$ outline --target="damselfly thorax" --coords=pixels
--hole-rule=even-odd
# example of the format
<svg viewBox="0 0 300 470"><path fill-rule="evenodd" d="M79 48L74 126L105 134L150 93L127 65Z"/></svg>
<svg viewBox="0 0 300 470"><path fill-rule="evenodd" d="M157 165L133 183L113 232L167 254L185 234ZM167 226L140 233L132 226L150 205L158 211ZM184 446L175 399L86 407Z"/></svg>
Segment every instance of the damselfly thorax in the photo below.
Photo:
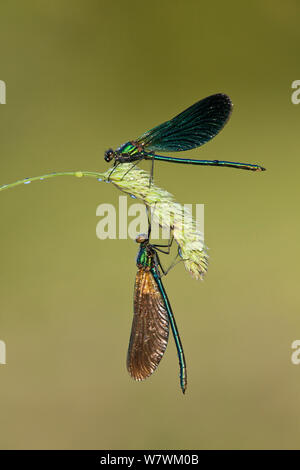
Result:
<svg viewBox="0 0 300 470"><path fill-rule="evenodd" d="M134 141L131 141L124 144L115 150L111 149L106 151L104 157L105 161L109 162L114 159L114 164L121 163L128 163L143 159L147 157L147 153L144 151L143 146Z"/></svg>

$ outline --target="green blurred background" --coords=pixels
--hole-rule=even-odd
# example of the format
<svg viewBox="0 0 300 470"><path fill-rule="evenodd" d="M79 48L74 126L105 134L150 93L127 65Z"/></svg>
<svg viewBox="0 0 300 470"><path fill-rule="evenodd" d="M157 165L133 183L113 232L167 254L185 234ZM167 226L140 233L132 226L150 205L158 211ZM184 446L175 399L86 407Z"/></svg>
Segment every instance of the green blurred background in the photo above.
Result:
<svg viewBox="0 0 300 470"><path fill-rule="evenodd" d="M1 76L7 86L7 104L1 106L1 184L51 171L78 169L106 170L103 153L106 148L115 147L180 112L199 99L216 92L229 93L235 106L230 122L218 137L201 149L188 153L198 157L261 163L269 169L263 174L226 169L180 166L162 163L156 165L156 182L174 194L181 203L205 203L205 240L210 249L210 267L204 282L195 282L180 265L164 280L185 346L189 382L186 396L181 395L178 380L178 362L172 337L159 370L144 383L135 383L127 374L125 362L132 317L132 300L137 246L130 240L100 240L96 238L96 207L103 202L117 204L120 193L115 187L86 179L59 178L0 193L1 233L0 338L7 343L7 365L0 365L0 448L196 449L227 448L299 448L300 414L300 367L291 363L291 342L300 337L299 298L299 127L300 107L291 103L291 82L300 78L299 57L299 4L296 0L239 2L161 1L32 1L2 1L0 26Z"/></svg>

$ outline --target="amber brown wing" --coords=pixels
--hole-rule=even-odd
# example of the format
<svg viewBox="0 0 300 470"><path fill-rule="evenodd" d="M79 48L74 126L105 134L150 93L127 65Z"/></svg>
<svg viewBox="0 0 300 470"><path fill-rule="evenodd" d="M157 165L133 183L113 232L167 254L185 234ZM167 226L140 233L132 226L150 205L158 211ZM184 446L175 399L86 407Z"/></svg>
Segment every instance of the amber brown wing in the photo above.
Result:
<svg viewBox="0 0 300 470"><path fill-rule="evenodd" d="M151 272L141 268L137 271L134 294L134 314L127 357L127 368L130 375L136 380L144 380L154 372L158 366L167 346L169 331L169 325L168 314L163 297L159 289Z"/></svg>

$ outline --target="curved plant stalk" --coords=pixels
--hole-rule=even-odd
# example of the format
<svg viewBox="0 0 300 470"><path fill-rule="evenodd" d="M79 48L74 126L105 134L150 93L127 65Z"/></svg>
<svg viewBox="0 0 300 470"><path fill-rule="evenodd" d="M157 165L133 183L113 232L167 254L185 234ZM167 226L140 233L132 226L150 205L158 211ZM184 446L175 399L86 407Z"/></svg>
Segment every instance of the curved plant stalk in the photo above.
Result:
<svg viewBox="0 0 300 470"><path fill-rule="evenodd" d="M91 177L99 181L109 182L113 184L122 191L142 201L151 210L154 222L156 222L164 229L173 231L174 237L179 247L180 255L188 272L197 280L202 279L207 270L208 261L208 257L204 243L203 234L196 228L196 222L189 211L180 204L174 200L174 196L165 190L156 186L153 182L150 186L150 175L140 168L129 163L120 165L109 169L103 173L92 171L70 171L51 173L40 176L22 179L12 183L0 186L0 191L18 186L52 178L59 176Z"/></svg>

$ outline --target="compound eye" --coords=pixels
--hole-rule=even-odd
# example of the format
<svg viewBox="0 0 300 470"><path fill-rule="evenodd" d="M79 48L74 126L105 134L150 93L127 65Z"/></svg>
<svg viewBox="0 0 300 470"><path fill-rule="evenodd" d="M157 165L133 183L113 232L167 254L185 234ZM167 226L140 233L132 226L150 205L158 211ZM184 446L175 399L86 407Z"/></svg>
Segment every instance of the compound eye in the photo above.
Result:
<svg viewBox="0 0 300 470"><path fill-rule="evenodd" d="M136 237L136 242L138 243L142 243L148 240L148 236L145 234L141 234Z"/></svg>
<svg viewBox="0 0 300 470"><path fill-rule="evenodd" d="M106 151L104 157L104 158L106 162L110 162L113 159L114 155L114 151L111 149L110 149Z"/></svg>

